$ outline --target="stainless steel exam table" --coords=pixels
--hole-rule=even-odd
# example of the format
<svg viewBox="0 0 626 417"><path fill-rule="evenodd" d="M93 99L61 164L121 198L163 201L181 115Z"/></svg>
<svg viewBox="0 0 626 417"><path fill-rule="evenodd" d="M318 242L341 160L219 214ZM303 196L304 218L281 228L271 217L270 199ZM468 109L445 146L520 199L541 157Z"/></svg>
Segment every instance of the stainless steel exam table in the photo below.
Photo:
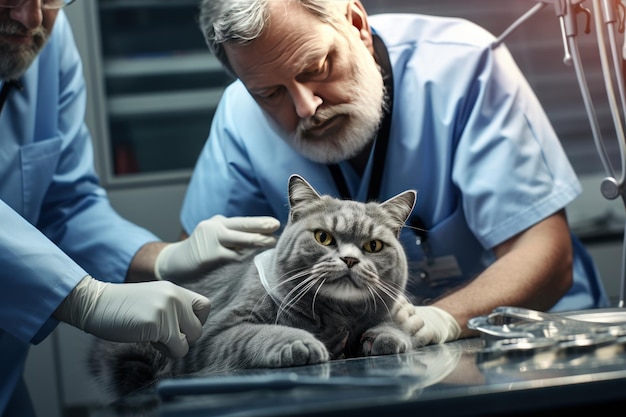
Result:
<svg viewBox="0 0 626 417"><path fill-rule="evenodd" d="M106 407L96 410L94 417L121 416L335 416L426 416L551 415L571 411L600 413L626 403L626 339L620 336L611 340L596 338L596 343L556 344L528 343L533 339L498 337L482 333L480 337L427 347L403 354L332 361L324 364L282 369L238 371L223 375L204 375L166 380L148 387ZM620 318L626 312L619 309Z"/></svg>

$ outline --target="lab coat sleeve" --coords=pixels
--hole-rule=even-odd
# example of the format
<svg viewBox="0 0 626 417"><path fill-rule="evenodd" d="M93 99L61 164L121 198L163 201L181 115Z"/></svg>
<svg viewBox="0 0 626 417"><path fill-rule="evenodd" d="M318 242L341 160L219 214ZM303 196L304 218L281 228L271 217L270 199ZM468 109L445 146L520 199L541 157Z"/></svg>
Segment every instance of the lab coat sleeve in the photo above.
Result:
<svg viewBox="0 0 626 417"><path fill-rule="evenodd" d="M140 247L149 241L159 240L153 234L122 219L111 207L104 189L99 184L94 171L91 138L83 121L85 106L85 87L80 59L66 18L61 11L47 45L23 77L24 91L13 103L21 120L14 120L22 133L13 184L0 201L0 278L0 329L25 343L36 343L48 334L57 322L50 315L84 275L90 274L101 280L119 282L123 281L132 258Z"/></svg>
<svg viewBox="0 0 626 417"><path fill-rule="evenodd" d="M2 201L0 199L0 249L0 256L2 291L0 291L0 329L27 343L41 341L58 321L50 318L55 309L80 280L86 275L86 271L74 262L55 245Z"/></svg>
<svg viewBox="0 0 626 417"><path fill-rule="evenodd" d="M66 35L57 51L59 58L58 124L57 129L61 142L56 168L42 202L41 214L37 226L54 242L74 260L97 279L120 282L124 280L130 261L139 248L147 242L159 240L155 235L125 220L114 211L103 188L99 185L93 164L93 147L90 135L84 121L86 101L86 91L81 62L66 19L56 22L55 31L60 29L59 35Z"/></svg>
<svg viewBox="0 0 626 417"><path fill-rule="evenodd" d="M506 48L502 45L494 50L487 48L476 62L474 82L469 83L459 117L463 127L456 150L452 179L463 193L463 208L469 224L485 248L491 248L536 223L567 205L581 193L581 186L541 105Z"/></svg>

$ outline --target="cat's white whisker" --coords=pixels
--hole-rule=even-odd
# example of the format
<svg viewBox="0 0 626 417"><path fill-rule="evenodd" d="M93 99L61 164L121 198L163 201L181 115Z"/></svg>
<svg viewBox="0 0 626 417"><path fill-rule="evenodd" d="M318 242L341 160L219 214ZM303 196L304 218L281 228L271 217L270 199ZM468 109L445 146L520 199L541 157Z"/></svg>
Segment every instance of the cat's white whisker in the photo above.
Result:
<svg viewBox="0 0 626 417"><path fill-rule="evenodd" d="M321 281L312 299L312 303L311 306L313 317L315 317L315 302L317 298L319 292L322 287L326 281L325 277L324 279L320 278Z"/></svg>
<svg viewBox="0 0 626 417"><path fill-rule="evenodd" d="M318 279L313 277L308 277L293 288L287 293L277 313L276 321L277 321L281 313L288 310L300 300L308 291L308 290L314 286Z"/></svg>
<svg viewBox="0 0 626 417"><path fill-rule="evenodd" d="M391 299L395 302L396 300L397 302L398 297L401 293L395 288L391 286L386 283L381 283L379 289L383 292Z"/></svg>
<svg viewBox="0 0 626 417"><path fill-rule="evenodd" d="M263 307L262 301L263 302L267 297L271 296L270 295L266 293L261 297L259 299L254 305L251 310L249 315L248 316L249 319L252 319L253 316L259 307Z"/></svg>
<svg viewBox="0 0 626 417"><path fill-rule="evenodd" d="M380 287L375 287L376 290L375 293L381 301L383 305L387 311L390 316L391 314L388 304L387 303L383 296L380 293L381 290L385 295L389 296L389 295L384 287L378 286Z"/></svg>
<svg viewBox="0 0 626 417"><path fill-rule="evenodd" d="M295 293L296 293L294 297L288 302L291 304L295 304L302 299L311 288L318 282L320 278L310 277L304 281L294 288L293 290L289 292L286 298Z"/></svg>
<svg viewBox="0 0 626 417"><path fill-rule="evenodd" d="M310 274L310 268L302 268L304 269L288 271L283 274L275 281L279 282L270 287L269 290L275 293L278 288L306 276ZM277 312L275 320L275 324L278 322L279 318L282 313L290 308L289 297L293 291L297 290L298 287L296 286L285 296ZM306 280L302 282L306 282Z"/></svg>
<svg viewBox="0 0 626 417"><path fill-rule="evenodd" d="M381 282L381 285L377 289L381 291L390 298L393 303L397 303L400 297L404 297L403 293L398 291L399 290L389 283ZM385 301L383 300L385 306L390 315L389 307Z"/></svg>
<svg viewBox="0 0 626 417"><path fill-rule="evenodd" d="M374 305L374 311L378 310L377 309L377 306L376 297L374 289L370 288L372 287L368 285L367 288L369 292L372 297L373 307Z"/></svg>
<svg viewBox="0 0 626 417"><path fill-rule="evenodd" d="M278 289L282 286L285 286L297 280L301 280L303 277L307 277L311 275L310 268L305 268L296 272L294 275L288 276L293 272L289 272L284 274L276 280L277 282L275 285L270 287L270 291L274 291Z"/></svg>
<svg viewBox="0 0 626 417"><path fill-rule="evenodd" d="M311 268L304 268L299 270L289 271L285 273L276 280L278 283L273 289L275 289L282 285L286 285L290 282L311 274Z"/></svg>

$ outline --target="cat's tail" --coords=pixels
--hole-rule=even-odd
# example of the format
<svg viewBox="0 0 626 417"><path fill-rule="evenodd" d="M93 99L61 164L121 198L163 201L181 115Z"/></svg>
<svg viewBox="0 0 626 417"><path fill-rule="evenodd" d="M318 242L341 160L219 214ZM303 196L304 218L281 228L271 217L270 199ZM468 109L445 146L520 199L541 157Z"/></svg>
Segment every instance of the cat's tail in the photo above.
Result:
<svg viewBox="0 0 626 417"><path fill-rule="evenodd" d="M148 343L118 343L95 338L87 359L89 372L93 376L96 387L111 400L116 400L126 395L146 387L160 379L171 376L172 361L153 347Z"/></svg>

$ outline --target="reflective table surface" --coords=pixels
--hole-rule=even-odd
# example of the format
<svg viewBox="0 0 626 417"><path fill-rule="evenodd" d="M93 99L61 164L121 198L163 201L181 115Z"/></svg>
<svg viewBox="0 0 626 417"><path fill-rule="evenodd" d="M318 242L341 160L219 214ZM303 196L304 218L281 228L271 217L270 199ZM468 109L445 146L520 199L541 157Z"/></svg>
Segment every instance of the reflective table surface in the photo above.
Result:
<svg viewBox="0 0 626 417"><path fill-rule="evenodd" d="M225 375L212 375L165 380L96 411L93 415L99 417L126 415L139 416L349 416L377 415L386 416L422 416L429 412L437 416L508 415L553 415L557 412L601 412L626 403L626 343L614 343L569 349L541 349L509 350L496 354L485 348L485 339L479 337L419 349L403 354L332 361L324 364L281 369L236 371Z"/></svg>

